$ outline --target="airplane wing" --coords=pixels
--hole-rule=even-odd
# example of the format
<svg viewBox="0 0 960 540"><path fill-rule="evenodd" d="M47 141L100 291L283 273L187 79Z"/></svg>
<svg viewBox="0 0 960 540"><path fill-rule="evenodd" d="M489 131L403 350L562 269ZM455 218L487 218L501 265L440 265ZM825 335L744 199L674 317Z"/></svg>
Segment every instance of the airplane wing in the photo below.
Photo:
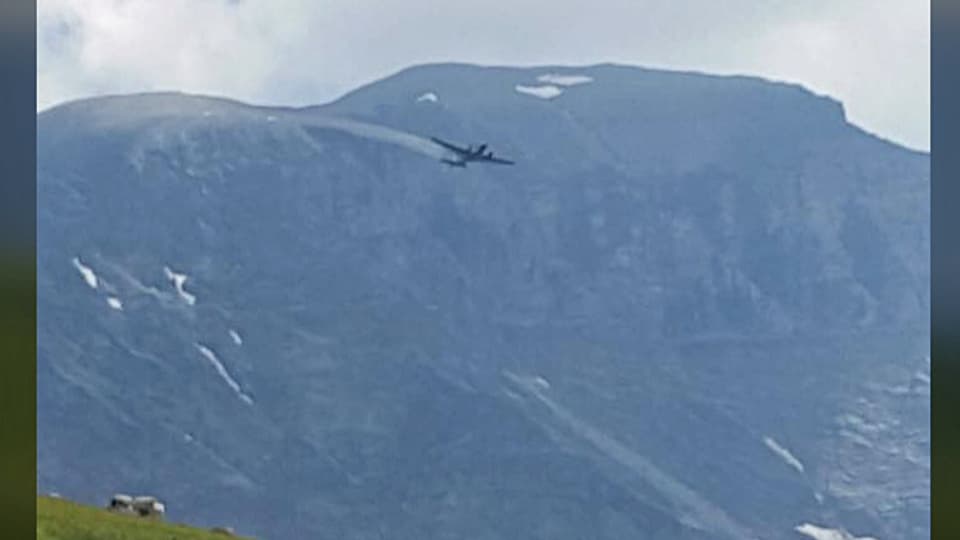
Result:
<svg viewBox="0 0 960 540"><path fill-rule="evenodd" d="M432 141L437 144L460 155L465 155L469 153L467 149L459 147L450 143L444 141L435 137L431 137Z"/></svg>
<svg viewBox="0 0 960 540"><path fill-rule="evenodd" d="M489 157L484 160L494 163L509 165L513 165L516 163L514 162L509 160L493 157Z"/></svg>

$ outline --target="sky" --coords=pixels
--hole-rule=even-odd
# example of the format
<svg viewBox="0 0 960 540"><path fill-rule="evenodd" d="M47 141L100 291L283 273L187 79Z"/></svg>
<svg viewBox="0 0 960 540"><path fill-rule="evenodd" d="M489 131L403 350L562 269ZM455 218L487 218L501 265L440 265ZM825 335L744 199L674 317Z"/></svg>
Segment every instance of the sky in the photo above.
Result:
<svg viewBox="0 0 960 540"><path fill-rule="evenodd" d="M485 0L37 0L38 110L72 99L104 94L168 90L224 96L263 105L308 105L328 102L355 88L415 64L448 61L493 65L584 65L607 62L721 74L743 74L796 83L843 101L849 119L867 130L914 149L930 150L930 6L928 0L601 0Z"/></svg>

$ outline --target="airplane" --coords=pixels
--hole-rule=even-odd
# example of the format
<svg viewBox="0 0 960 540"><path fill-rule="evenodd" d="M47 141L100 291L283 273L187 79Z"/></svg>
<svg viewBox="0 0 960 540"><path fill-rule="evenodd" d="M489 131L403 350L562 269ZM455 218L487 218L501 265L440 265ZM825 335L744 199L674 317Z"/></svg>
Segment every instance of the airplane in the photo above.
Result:
<svg viewBox="0 0 960 540"><path fill-rule="evenodd" d="M509 165L514 165L513 161L495 157L492 151L487 151L487 144L480 144L475 150L471 144L465 148L460 147L435 137L430 137L433 142L451 151L457 155L456 159L440 159L441 162L452 167L458 167L465 168L469 162L485 162Z"/></svg>

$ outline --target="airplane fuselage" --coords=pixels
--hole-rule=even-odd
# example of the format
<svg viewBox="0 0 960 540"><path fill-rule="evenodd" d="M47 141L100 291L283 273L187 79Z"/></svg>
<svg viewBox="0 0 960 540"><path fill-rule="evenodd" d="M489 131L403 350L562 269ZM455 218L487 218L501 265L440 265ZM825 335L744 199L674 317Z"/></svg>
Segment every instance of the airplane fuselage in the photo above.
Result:
<svg viewBox="0 0 960 540"><path fill-rule="evenodd" d="M484 143L474 148L472 144L464 148L454 145L436 138L430 138L437 144L452 152L457 157L450 159L441 159L441 162L454 167L465 167L468 162L488 162L512 165L512 161L494 157L493 151L487 151L488 145Z"/></svg>

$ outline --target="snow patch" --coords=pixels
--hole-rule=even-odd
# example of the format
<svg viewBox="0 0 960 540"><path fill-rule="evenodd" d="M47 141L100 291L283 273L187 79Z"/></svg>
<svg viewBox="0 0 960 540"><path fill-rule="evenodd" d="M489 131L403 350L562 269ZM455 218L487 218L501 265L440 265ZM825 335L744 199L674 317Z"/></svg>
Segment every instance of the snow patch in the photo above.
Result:
<svg viewBox="0 0 960 540"><path fill-rule="evenodd" d="M551 99L561 95L563 91L558 87L553 85L531 86L516 85L515 88L517 92L544 99Z"/></svg>
<svg viewBox="0 0 960 540"><path fill-rule="evenodd" d="M180 274L175 272L168 267L164 267L164 271L167 277L174 285L178 293L187 304L193 306L196 302L196 296L188 292L184 289L184 285L188 278L188 276L184 274Z"/></svg>
<svg viewBox="0 0 960 540"><path fill-rule="evenodd" d="M72 259L73 266L74 265L90 288L94 289L98 288L99 281L97 276L91 268L83 264L77 256Z"/></svg>
<svg viewBox="0 0 960 540"><path fill-rule="evenodd" d="M795 527L796 531L815 540L877 540L876 538L870 537L856 537L844 530L830 529L821 527L807 523Z"/></svg>
<svg viewBox="0 0 960 540"><path fill-rule="evenodd" d="M782 446L776 441L769 437L764 437L764 442L766 446L784 460L786 463L800 472L803 473L805 469L803 464L788 450Z"/></svg>
<svg viewBox="0 0 960 540"><path fill-rule="evenodd" d="M229 329L229 334L234 343L238 346L242 345L243 343L242 337L239 334L236 330L232 329Z"/></svg>
<svg viewBox="0 0 960 540"><path fill-rule="evenodd" d="M417 102L422 102L426 101L433 102L438 102L438 96L432 92L428 92L423 94L416 99Z"/></svg>
<svg viewBox="0 0 960 540"><path fill-rule="evenodd" d="M549 74L545 74L538 77L539 82L562 86L571 86L579 84L583 84L593 82L594 78L584 75L571 75Z"/></svg>
<svg viewBox="0 0 960 540"><path fill-rule="evenodd" d="M549 389L551 386L549 382L547 380L540 376L536 376L534 379L534 383L541 387L543 389Z"/></svg>
<svg viewBox="0 0 960 540"><path fill-rule="evenodd" d="M249 405L253 405L253 401L251 397L244 393L240 385L230 374L214 352L210 348L198 343L195 345L199 351L210 363L216 370L225 383L237 394L240 399Z"/></svg>
<svg viewBox="0 0 960 540"><path fill-rule="evenodd" d="M107 303L113 310L123 311L123 305L122 301L118 298L114 297L107 298Z"/></svg>

